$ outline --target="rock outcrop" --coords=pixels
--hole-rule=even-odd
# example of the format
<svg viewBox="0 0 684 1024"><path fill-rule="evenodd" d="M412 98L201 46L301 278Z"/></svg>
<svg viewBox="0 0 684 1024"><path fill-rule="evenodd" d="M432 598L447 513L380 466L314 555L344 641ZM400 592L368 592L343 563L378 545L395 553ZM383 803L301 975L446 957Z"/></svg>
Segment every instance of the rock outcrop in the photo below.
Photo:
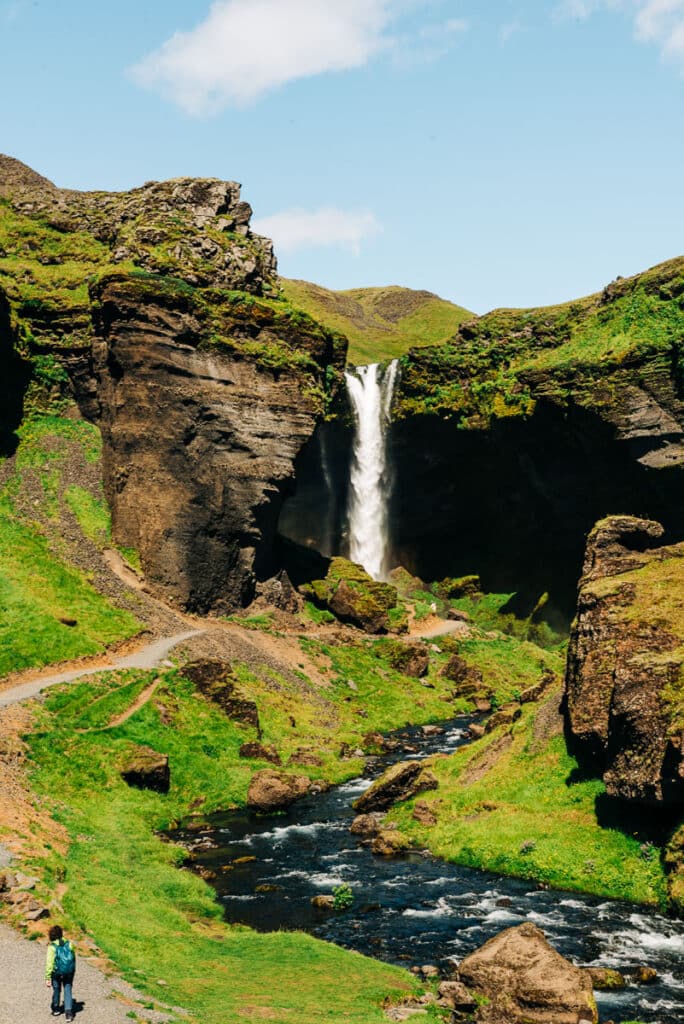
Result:
<svg viewBox="0 0 684 1024"><path fill-rule="evenodd" d="M561 956L548 942L540 929L528 922L500 933L462 961L457 968L458 979L471 991L485 997L488 1002L478 1011L477 1020L484 1024L553 1024L577 1024L581 1022L596 1024L598 1016L593 996L591 979L586 973Z"/></svg>
<svg viewBox="0 0 684 1024"><path fill-rule="evenodd" d="M152 183L125 193L81 193L58 188L17 161L3 156L0 161L0 262L6 296L0 296L0 378L11 369L13 400L21 416L21 397L31 375L32 399L47 410L75 399L84 415L99 422L103 433L105 486L115 543L138 551L147 582L176 603L198 612L235 610L251 602L262 583L281 569L273 548L281 502L294 485L294 461L322 418L325 404L337 386L345 360L345 341L280 299L272 243L249 230L251 211L236 182L186 178ZM5 434L15 426L16 412L0 428ZM16 349L27 359L27 373Z"/></svg>
<svg viewBox="0 0 684 1024"><path fill-rule="evenodd" d="M122 759L120 770L121 777L131 787L150 790L161 793L168 793L170 785L170 772L168 755L162 754L147 746L137 746L130 749Z"/></svg>
<svg viewBox="0 0 684 1024"><path fill-rule="evenodd" d="M684 805L684 685L681 674L684 663L684 544L655 547L663 531L657 522L616 515L598 523L588 538L584 570L580 583L577 613L569 646L566 680L567 726L571 744L585 769L603 776L609 795L644 804L680 806Z"/></svg>
<svg viewBox="0 0 684 1024"><path fill-rule="evenodd" d="M437 789L437 780L422 762L408 761L393 765L362 794L352 805L359 815L374 812L385 811L395 803L409 799L422 792Z"/></svg>

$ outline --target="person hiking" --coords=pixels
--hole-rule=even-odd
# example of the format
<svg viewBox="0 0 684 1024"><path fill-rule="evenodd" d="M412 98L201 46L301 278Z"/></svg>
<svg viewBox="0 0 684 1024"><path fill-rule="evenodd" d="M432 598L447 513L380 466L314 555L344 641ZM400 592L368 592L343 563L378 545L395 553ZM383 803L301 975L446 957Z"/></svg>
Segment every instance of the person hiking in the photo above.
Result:
<svg viewBox="0 0 684 1024"><path fill-rule="evenodd" d="M76 965L75 953L72 943L68 940L64 941L62 928L57 925L50 928L49 933L49 944L47 950L45 976L47 986L52 988L52 999L51 1006L52 1016L59 1016L61 991L63 987L65 1020L69 1022L74 1020L72 987Z"/></svg>

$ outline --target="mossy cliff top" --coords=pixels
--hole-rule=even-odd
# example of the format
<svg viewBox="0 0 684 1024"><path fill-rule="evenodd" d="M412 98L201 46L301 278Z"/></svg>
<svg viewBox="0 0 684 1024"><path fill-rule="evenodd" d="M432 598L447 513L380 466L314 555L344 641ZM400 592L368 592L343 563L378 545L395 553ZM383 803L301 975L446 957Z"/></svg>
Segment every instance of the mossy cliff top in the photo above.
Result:
<svg viewBox="0 0 684 1024"><path fill-rule="evenodd" d="M279 297L272 243L250 230L251 207L241 199L238 183L215 179L180 178L163 182L151 182L125 193L83 192L61 189L11 157L0 156L0 288L8 298L17 345L27 353L88 348L93 338L92 297L97 301L103 280L129 278L129 292L136 289L144 301L184 303L200 313L205 339L270 366L301 368L314 349L331 353L323 360L343 363L346 342Z"/></svg>
<svg viewBox="0 0 684 1024"><path fill-rule="evenodd" d="M657 456L656 465L683 461L684 452L678 430L684 413L680 395L684 363L684 256L661 264L632 278L615 280L600 293L563 305L524 310L499 309L462 325L450 342L429 348L414 349L405 357L396 406L396 416L427 415L456 419L463 429L486 429L495 418L531 417L540 400L567 408L575 405L594 411L614 425L622 438L668 436L667 451Z"/></svg>

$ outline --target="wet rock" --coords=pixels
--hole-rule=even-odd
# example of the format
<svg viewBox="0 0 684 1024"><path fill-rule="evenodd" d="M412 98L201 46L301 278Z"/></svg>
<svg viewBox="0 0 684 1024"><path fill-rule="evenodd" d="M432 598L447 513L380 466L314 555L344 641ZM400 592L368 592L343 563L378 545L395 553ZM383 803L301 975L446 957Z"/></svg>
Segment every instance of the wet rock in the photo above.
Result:
<svg viewBox="0 0 684 1024"><path fill-rule="evenodd" d="M354 809L361 813L373 811L385 811L395 803L415 796L422 792L438 788L437 779L424 766L421 762L407 761L393 765L362 794L353 804Z"/></svg>
<svg viewBox="0 0 684 1024"><path fill-rule="evenodd" d="M371 849L374 854L381 856L393 856L408 849L410 845L408 838L398 831L384 829L373 838L371 845Z"/></svg>
<svg viewBox="0 0 684 1024"><path fill-rule="evenodd" d="M334 911L335 907L334 896L330 895L316 895L311 898L311 905L317 909L328 911Z"/></svg>
<svg viewBox="0 0 684 1024"><path fill-rule="evenodd" d="M129 786L140 789L145 789L161 793L168 793L170 785L170 771L168 755L162 754L147 746L138 746L128 751L123 757L120 768L120 775Z"/></svg>
<svg viewBox="0 0 684 1024"><path fill-rule="evenodd" d="M476 1007L476 1001L473 996L461 982L453 981L442 981L438 987L439 1004L446 1007L465 1013L472 1012Z"/></svg>
<svg viewBox="0 0 684 1024"><path fill-rule="evenodd" d="M590 977L594 990L601 991L620 990L626 988L626 978L618 971L613 969L601 967L590 967L585 970Z"/></svg>
<svg viewBox="0 0 684 1024"><path fill-rule="evenodd" d="M502 726L508 726L513 724L521 718L522 710L518 704L514 706L504 707L495 713L485 722L484 731L488 734Z"/></svg>
<svg viewBox="0 0 684 1024"><path fill-rule="evenodd" d="M376 812L357 815L352 822L350 829L350 833L366 838L370 838L376 835L381 831L384 818L384 814Z"/></svg>
<svg viewBox="0 0 684 1024"><path fill-rule="evenodd" d="M421 975L426 978L435 978L440 977L440 972L438 967L434 965L422 965L420 968Z"/></svg>
<svg viewBox="0 0 684 1024"><path fill-rule="evenodd" d="M250 809L264 813L284 809L308 793L311 786L310 780L304 776L294 776L271 769L263 769L255 774L250 781L247 799L247 805Z"/></svg>
<svg viewBox="0 0 684 1024"><path fill-rule="evenodd" d="M461 962L458 967L458 979L476 993L486 996L489 1002L480 1012L482 1022L505 1020L515 1024L576 1024L579 1020L597 1023L598 1017L589 976L560 955L547 941L542 931L530 922L503 931Z"/></svg>
<svg viewBox="0 0 684 1024"><path fill-rule="evenodd" d="M482 738L485 734L486 730L484 726L478 723L472 723L468 728L468 733L471 738L475 740Z"/></svg>
<svg viewBox="0 0 684 1024"><path fill-rule="evenodd" d="M437 822L437 816L435 812L426 801L418 800L415 804L411 817L425 827L433 827Z"/></svg>
<svg viewBox="0 0 684 1024"><path fill-rule="evenodd" d="M260 760L265 760L276 765L281 765L281 759L279 754L273 745L265 745L257 741L243 743L239 750L239 757Z"/></svg>
<svg viewBox="0 0 684 1024"><path fill-rule="evenodd" d="M423 736L428 737L433 736L444 735L445 731L443 727L435 725L425 725L421 727L421 732Z"/></svg>
<svg viewBox="0 0 684 1024"><path fill-rule="evenodd" d="M655 982L658 978L657 971L651 967L642 965L635 968L633 972L633 977L637 984L642 985L649 985Z"/></svg>

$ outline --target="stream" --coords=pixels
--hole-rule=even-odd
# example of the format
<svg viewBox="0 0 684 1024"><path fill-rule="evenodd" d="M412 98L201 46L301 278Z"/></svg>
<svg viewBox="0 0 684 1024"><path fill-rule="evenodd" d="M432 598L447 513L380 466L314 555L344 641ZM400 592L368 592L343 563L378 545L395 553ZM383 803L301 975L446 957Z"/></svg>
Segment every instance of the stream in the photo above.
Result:
<svg viewBox="0 0 684 1024"><path fill-rule="evenodd" d="M436 963L446 975L460 959L505 928L530 920L540 927L554 947L577 964L612 967L625 972L641 964L656 968L659 980L648 986L629 985L622 992L595 992L601 1020L675 1024L684 1023L684 924L642 906L573 893L540 889L532 883L460 867L418 851L391 858L374 856L348 828L355 814L350 805L391 762L451 752L464 742L470 719L460 718L444 724L443 734L425 736L417 726L390 734L403 740L399 750L370 761L367 776L297 802L286 815L256 815L243 811L211 815L202 829L180 828L170 837L192 851L194 868L215 873L214 886L228 922L245 924L257 930L302 929L322 939L402 967ZM352 886L355 901L348 911L333 914L311 906L311 896L328 893L342 882Z"/></svg>

